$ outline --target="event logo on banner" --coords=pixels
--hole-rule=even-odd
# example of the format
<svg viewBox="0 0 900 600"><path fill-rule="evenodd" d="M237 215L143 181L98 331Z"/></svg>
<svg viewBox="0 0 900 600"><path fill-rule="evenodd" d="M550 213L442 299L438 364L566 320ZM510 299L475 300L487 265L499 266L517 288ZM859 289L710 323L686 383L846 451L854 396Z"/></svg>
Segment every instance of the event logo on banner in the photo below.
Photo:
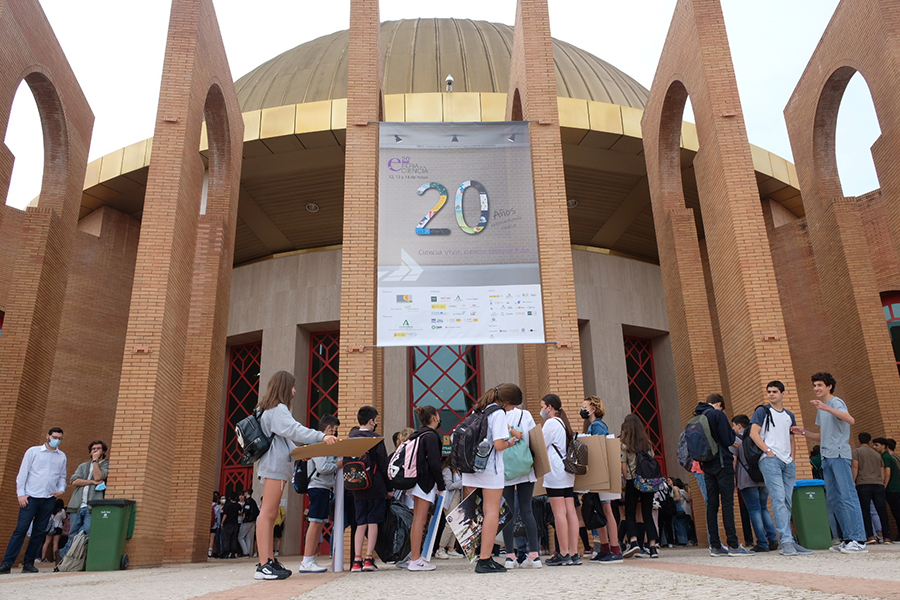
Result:
<svg viewBox="0 0 900 600"><path fill-rule="evenodd" d="M544 343L544 331L528 124L521 122L443 124L382 123L380 128L377 335L378 346L415 346L465 344Z"/></svg>

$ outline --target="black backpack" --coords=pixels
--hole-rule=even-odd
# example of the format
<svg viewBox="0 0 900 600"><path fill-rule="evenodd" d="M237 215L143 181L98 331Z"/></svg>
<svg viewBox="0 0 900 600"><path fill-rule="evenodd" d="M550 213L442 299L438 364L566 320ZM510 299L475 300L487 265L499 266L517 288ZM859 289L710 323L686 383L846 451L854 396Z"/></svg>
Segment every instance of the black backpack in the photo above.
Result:
<svg viewBox="0 0 900 600"><path fill-rule="evenodd" d="M738 459L740 463L754 482L763 482L764 478L759 467L759 461L763 455L762 449L751 439L750 434L750 428L747 428L742 435L742 442L738 452ZM766 417L762 427L768 428L774 424L774 420L771 414L771 407L764 405L758 405L754 412L760 408L764 408L766 412Z"/></svg>
<svg viewBox="0 0 900 600"><path fill-rule="evenodd" d="M481 441L488 437L488 416L501 409L498 405L494 404L483 410L474 410L460 423L455 427L451 440L451 463L462 473L475 473L475 459L477 447Z"/></svg>
<svg viewBox="0 0 900 600"><path fill-rule="evenodd" d="M601 528L607 526L607 519L604 512L602 501L597 493L587 493L582 495L581 501L581 505L582 514L585 526L588 530Z"/></svg>
<svg viewBox="0 0 900 600"><path fill-rule="evenodd" d="M295 460L292 481L293 487L297 493L304 494L308 492L309 484L315 473L315 465L313 464L312 472L308 471L308 460Z"/></svg>
<svg viewBox="0 0 900 600"><path fill-rule="evenodd" d="M266 436L263 431L260 422L262 411L255 409L252 413L237 423L235 427L235 431L237 442L243 453L241 464L249 464L257 461L268 451L273 436Z"/></svg>

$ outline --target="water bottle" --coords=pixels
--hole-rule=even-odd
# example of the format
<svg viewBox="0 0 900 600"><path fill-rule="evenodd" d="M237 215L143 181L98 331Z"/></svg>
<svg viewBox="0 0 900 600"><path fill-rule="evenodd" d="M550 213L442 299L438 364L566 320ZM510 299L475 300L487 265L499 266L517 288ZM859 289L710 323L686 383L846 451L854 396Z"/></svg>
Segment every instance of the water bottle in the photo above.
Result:
<svg viewBox="0 0 900 600"><path fill-rule="evenodd" d="M484 472L486 468L488 458L492 449L492 445L486 437L478 445L476 451L474 463L474 469L476 473Z"/></svg>

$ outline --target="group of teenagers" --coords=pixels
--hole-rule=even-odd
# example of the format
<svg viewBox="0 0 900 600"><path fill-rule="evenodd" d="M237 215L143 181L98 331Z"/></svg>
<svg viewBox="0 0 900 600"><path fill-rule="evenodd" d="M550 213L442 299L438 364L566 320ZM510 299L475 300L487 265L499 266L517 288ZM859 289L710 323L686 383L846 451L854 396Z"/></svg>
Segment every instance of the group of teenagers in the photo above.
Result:
<svg viewBox="0 0 900 600"><path fill-rule="evenodd" d="M461 488L463 498L480 489L483 512L480 553L475 565L475 573L503 572L515 568L537 568L583 564L578 548L579 534L586 540L576 507L575 475L566 470L564 460L576 434L558 396L550 393L539 401L543 435L551 470L542 477L554 521L557 552L542 564L538 528L531 506L537 479L534 470L507 480L503 453L520 444L530 445L529 434L537 425L530 412L522 408L523 396L517 384L505 383L488 389L472 408L486 414L489 451L482 471L460 474L442 454L441 416L433 405L417 407L415 413L419 426L408 438L418 439L415 486L402 492L413 510L409 556L399 563L411 571L430 571L436 567L422 555L424 531L438 493ZM331 415L321 418L318 432L295 421L289 408L294 394L294 376L284 371L274 374L259 405L260 424L265 434L273 437L269 449L258 462L258 474L263 482L263 495L257 519L256 534L260 560L254 577L261 580L284 579L292 573L275 558L271 531L285 485L292 477L291 452L297 444L336 443L337 419ZM628 414L621 426L623 494L599 494L607 525L593 531L596 549L591 560L613 564L638 553L649 558L659 557L658 538L652 513L655 492L641 492L634 484L637 452L653 453L652 445L638 416ZM387 500L395 496L388 474L388 453L381 439L364 456L372 477L368 488L352 491L354 531L351 572L376 571L374 552L379 527L386 518ZM319 457L307 468L324 475L311 475L309 486L309 518L304 557L299 572L320 572L326 569L314 561L323 524L327 521L328 501L336 473L342 463L337 458ZM598 397L585 398L580 411L588 434L606 436L610 432L603 420L606 408ZM381 437L377 431L379 415L373 406L364 406L358 410L357 423L348 437ZM492 555L500 524L502 500L515 513L502 532L506 554L505 565L495 561ZM626 533L623 546L619 545L618 510L614 513L612 501L624 503ZM442 559L454 553L447 534L438 542L435 556ZM516 553L515 525L519 519L524 526L525 540Z"/></svg>

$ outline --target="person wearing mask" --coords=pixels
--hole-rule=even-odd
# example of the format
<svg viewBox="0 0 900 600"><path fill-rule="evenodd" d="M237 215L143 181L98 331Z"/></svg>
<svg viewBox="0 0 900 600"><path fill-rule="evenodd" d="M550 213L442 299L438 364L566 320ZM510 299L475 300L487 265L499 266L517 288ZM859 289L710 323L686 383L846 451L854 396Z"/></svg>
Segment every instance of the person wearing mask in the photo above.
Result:
<svg viewBox="0 0 900 600"><path fill-rule="evenodd" d="M621 499L621 493L612 493L604 492L599 494L600 499L607 522L606 526L597 530L594 535L600 540L595 542L595 552L591 560L604 563L621 563L623 559L620 546L618 544L618 530L615 517L611 505L612 501ZM585 420L587 427L586 432L591 435L597 435L605 437L609 434L609 430L603 419L605 415L605 406L602 400L596 396L589 396L583 401L580 413L581 418ZM596 547L599 542L599 548Z"/></svg>
<svg viewBox="0 0 900 600"><path fill-rule="evenodd" d="M544 477L544 484L553 513L559 546L559 552L546 561L548 566L561 566L578 565L582 562L577 550L579 525L574 500L574 484L575 476L565 470L564 461L569 445L575 436L562 405L561 399L556 394L548 394L541 401L541 416L544 420L542 430L548 453L551 470Z"/></svg>
<svg viewBox="0 0 900 600"><path fill-rule="evenodd" d="M373 571L377 570L374 560L374 550L378 535L379 525L384 522L386 515L386 499L392 496L387 475L388 457L383 439L379 440L365 455L365 463L370 466L371 486L364 490L353 490L353 494L357 527L354 538L355 553L351 567L351 572ZM350 434L350 438L363 437L383 438L376 431L379 417L377 409L372 406L362 406L357 413L358 429ZM367 543L365 557L361 555L364 539Z"/></svg>
<svg viewBox="0 0 900 600"><path fill-rule="evenodd" d="M270 447L257 463L257 474L263 482L263 491L257 523L256 535L260 561L257 565L254 578L260 580L286 579L292 572L275 560L274 539L274 528L286 482L293 477L293 462L290 455L296 444L310 444L322 442L333 444L337 442L337 438L305 427L294 419L290 409L295 392L295 376L285 371L279 371L272 376L268 383L266 391L257 408L261 413L259 420L264 435L271 436Z"/></svg>
<svg viewBox="0 0 900 600"><path fill-rule="evenodd" d="M54 426L48 432L43 444L29 448L24 454L16 481L16 490L19 508L17 524L11 536L3 559L0 563L0 574L8 574L21 549L29 528L32 527L32 534L23 559L23 573L37 573L38 569L33 565L43 546L48 523L58 498L63 495L66 485L66 455L58 448L63 438L63 429Z"/></svg>
<svg viewBox="0 0 900 600"><path fill-rule="evenodd" d="M416 485L410 490L413 500L413 521L410 534L411 546L411 554L407 569L411 571L430 571L435 569L435 565L425 560L421 554L424 529L437 494L444 491L445 487L441 469L441 453L442 439L437 430L440 426L440 416L434 406L417 406L414 412L421 427L410 436L410 440L419 440L416 459L417 470Z"/></svg>
<svg viewBox="0 0 900 600"><path fill-rule="evenodd" d="M641 492L634 484L637 468L637 451L645 452L653 456L652 445L639 418L632 413L625 417L621 429L621 454L622 474L625 480L624 497L626 524L629 542L623 553L624 557L638 556L642 558L658 558L658 537L652 512L655 492ZM636 511L639 502L642 509L642 518L649 546L649 550L641 550L638 541L638 529Z"/></svg>
<svg viewBox="0 0 900 600"><path fill-rule="evenodd" d="M326 456L311 458L308 463L309 479L307 494L309 501L309 507L307 513L308 523L305 541L303 561L299 569L299 573L319 573L327 571L326 567L318 565L315 560L318 551L321 534L329 518L329 510L336 481L336 474L343 465L343 460ZM340 422L335 415L324 415L319 422L319 430L328 435L337 436Z"/></svg>
<svg viewBox="0 0 900 600"><path fill-rule="evenodd" d="M107 446L101 439L91 443L88 448L90 456L88 460L80 464L70 478L70 482L75 488L68 504L68 511L71 515L70 531L68 541L60 551L60 557L64 557L68 551L75 536L82 531L89 535L91 524L91 509L89 501L104 498L105 482L108 477L109 463L107 456Z"/></svg>
<svg viewBox="0 0 900 600"><path fill-rule="evenodd" d="M541 568L542 564L539 555L539 544L537 527L532 508L532 501L535 484L537 480L532 466L528 473L506 480L503 495L509 508L517 507L519 516L522 520L526 535L527 557L520 565L514 552L516 523L517 519L515 512L502 531L507 557L505 563L507 569L520 567L525 568ZM522 434L521 444L528 446L530 442L529 433L536 425L531 413L519 407L515 407L506 413L508 427ZM526 549L519 548L520 553L526 551Z"/></svg>
<svg viewBox="0 0 900 600"><path fill-rule="evenodd" d="M516 384L504 383L489 389L472 408L488 413L488 440L492 445L487 460L485 470L479 473L463 473L463 484L466 496L477 488L482 490L483 508L482 541L480 554L475 569L475 573L487 573L506 572L507 568L492 559L492 542L496 537L498 532L503 491L505 487L505 470L503 460L503 451L522 441L523 433L509 428L505 413L522 404L522 392ZM493 409L494 405L502 410Z"/></svg>

